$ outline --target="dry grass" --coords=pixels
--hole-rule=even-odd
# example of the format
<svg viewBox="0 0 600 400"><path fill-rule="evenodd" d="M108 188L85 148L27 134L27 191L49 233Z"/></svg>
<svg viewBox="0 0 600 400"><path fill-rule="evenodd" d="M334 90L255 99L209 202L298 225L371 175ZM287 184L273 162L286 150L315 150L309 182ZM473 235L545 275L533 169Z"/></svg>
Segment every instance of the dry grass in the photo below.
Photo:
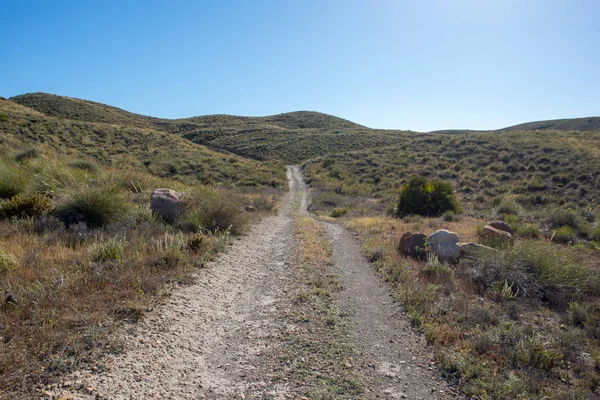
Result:
<svg viewBox="0 0 600 400"><path fill-rule="evenodd" d="M179 182L138 172L121 173L116 169L89 172L45 156L16 164L4 156L0 162L7 168L23 170L28 179L27 184L22 186L23 198L44 194L49 207L27 209L27 213L0 220L0 398L33 398L36 386L50 383L59 375L76 368L93 366L105 351L119 351L119 344L112 333L123 324L136 322L159 296L174 286L190 283L195 269L200 267L216 253L227 248L230 233L243 231L244 225L268 213L277 199L277 192L247 196L232 190L186 186ZM149 206L149 192L158 186L211 194L211 202L190 206L201 214L210 216L211 226L202 226L202 233L186 233L152 215ZM241 205L252 202L260 203L262 207L250 215L244 215ZM0 206L9 204L15 210L14 203L22 197L5 200ZM221 207L222 204L235 204L235 207Z"/></svg>
<svg viewBox="0 0 600 400"><path fill-rule="evenodd" d="M423 333L436 352L441 374L447 379L456 382L467 397L509 399L517 398L576 399L596 398L600 393L598 341L600 337L600 289L598 278L600 254L584 247L576 249L551 243L546 239L517 241L514 247L495 253L488 259L463 260L455 268L440 264L434 260L424 263L405 258L397 252L398 239L406 231L429 233L442 228L458 232L463 241L477 241L477 229L483 221L465 217L458 221L447 222L440 219L419 218L410 222L382 217L351 218L344 222L350 229L358 233L366 255L373 260L379 271L394 289L412 325Z"/></svg>
<svg viewBox="0 0 600 400"><path fill-rule="evenodd" d="M298 239L299 256L294 266L294 280L297 284L294 295L295 300L291 315L296 328L288 336L286 350L281 356L281 361L291 368L285 384L295 386L297 390L309 398L320 399L354 399L362 393L361 377L352 369L347 368L346 363L357 355L347 325L346 317L342 316L336 304L335 297L340 288L338 278L333 269L331 244L323 225L310 217L296 217L294 224Z"/></svg>
<svg viewBox="0 0 600 400"><path fill-rule="evenodd" d="M402 219L398 219L379 216L373 217L361 217L349 219L344 223L351 229L378 235L379 237L384 236L387 241L392 240L397 240L404 232L423 233L428 235L440 229L446 229L457 233L463 242L477 242L478 238L477 232L477 228L485 224L487 221L471 217L462 217L460 221L445 221L441 218L423 218L419 217Z"/></svg>

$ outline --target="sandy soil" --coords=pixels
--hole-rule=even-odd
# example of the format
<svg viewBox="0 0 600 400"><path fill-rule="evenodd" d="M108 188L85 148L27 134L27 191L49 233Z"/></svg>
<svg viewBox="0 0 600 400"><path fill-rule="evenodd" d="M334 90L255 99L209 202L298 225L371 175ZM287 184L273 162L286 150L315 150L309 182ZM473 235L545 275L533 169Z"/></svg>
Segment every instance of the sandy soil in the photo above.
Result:
<svg viewBox="0 0 600 400"><path fill-rule="evenodd" d="M307 192L298 167L289 167L290 191L278 215L267 218L255 226L249 234L237 240L228 251L196 274L197 283L176 291L166 301L151 312L139 323L123 330L124 353L107 356L104 372L79 371L65 378L53 394L67 398L156 399L303 399L298 395L290 393L280 379L270 379L281 374L273 355L283 350L286 317L292 301L289 293L294 284L291 272L297 253L297 242L294 236L292 211L306 214ZM402 312L393 302L384 284L361 255L358 243L342 227L329 225L334 251L335 263L344 288L339 295L340 306L349 315L354 338L363 358L354 365L367 383L364 399L427 399L450 398L454 395L444 383L435 376L432 359L421 338L410 329Z"/></svg>

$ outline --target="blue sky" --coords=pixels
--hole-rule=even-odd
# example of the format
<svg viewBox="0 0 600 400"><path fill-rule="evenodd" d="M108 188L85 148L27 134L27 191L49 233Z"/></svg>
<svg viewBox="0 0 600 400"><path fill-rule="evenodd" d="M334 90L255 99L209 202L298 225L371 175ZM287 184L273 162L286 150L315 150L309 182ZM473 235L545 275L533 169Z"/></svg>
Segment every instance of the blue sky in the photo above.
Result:
<svg viewBox="0 0 600 400"><path fill-rule="evenodd" d="M491 129L536 120L600 115L600 0L360 0L133 1L52 1L4 0L0 17L0 95L5 97L41 91L102 102L142 114L170 118L219 113L242 115L267 115L298 110L312 110L333 114L372 127L427 131L446 128Z"/></svg>

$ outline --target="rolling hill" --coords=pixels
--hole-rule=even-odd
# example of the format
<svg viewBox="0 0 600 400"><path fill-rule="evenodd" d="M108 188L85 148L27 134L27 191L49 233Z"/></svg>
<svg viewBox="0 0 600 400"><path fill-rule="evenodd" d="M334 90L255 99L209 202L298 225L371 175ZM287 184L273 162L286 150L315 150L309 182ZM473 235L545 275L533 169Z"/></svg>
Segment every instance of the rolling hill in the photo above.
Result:
<svg viewBox="0 0 600 400"><path fill-rule="evenodd" d="M206 184L218 184L247 187L257 186L282 187L286 186L285 169L281 163L262 163L225 152L219 152L189 141L179 136L158 129L144 122L152 119L125 112L121 110L91 102L79 101L69 103L56 95L57 102L54 108L47 101L44 113L9 100L0 100L0 121L1 143L12 148L24 148L34 146L40 149L47 148L70 157L93 160L107 166L119 166L146 171L162 177L173 177L187 181L199 181ZM75 115L72 120L58 111L68 109L84 109L83 115L96 121L84 121L82 116ZM66 104L75 104L81 108L66 107Z"/></svg>
<svg viewBox="0 0 600 400"><path fill-rule="evenodd" d="M559 119L525 123L516 125L501 129L501 131L534 130L549 130L572 131L600 131L600 117L588 117L587 118Z"/></svg>

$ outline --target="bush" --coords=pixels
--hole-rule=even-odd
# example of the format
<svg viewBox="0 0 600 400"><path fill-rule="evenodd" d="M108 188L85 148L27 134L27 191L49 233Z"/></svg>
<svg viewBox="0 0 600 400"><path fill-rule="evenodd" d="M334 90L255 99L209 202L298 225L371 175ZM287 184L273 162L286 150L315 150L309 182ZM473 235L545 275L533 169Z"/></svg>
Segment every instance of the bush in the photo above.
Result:
<svg viewBox="0 0 600 400"><path fill-rule="evenodd" d="M211 245L211 237L200 233L194 233L189 236L187 240L187 245L188 249L196 253L200 253L201 254L205 253L210 249Z"/></svg>
<svg viewBox="0 0 600 400"><path fill-rule="evenodd" d="M160 255L158 266L168 269L176 268L185 262L185 255L183 251L188 244L185 239L182 233L175 235L167 234L162 238L154 241L154 248L159 251Z"/></svg>
<svg viewBox="0 0 600 400"><path fill-rule="evenodd" d="M591 232L590 237L590 239L596 241L600 242L600 226L598 226Z"/></svg>
<svg viewBox="0 0 600 400"><path fill-rule="evenodd" d="M346 208L335 208L335 209L331 211L330 216L333 218L338 218L343 216L347 214L348 213L348 209Z"/></svg>
<svg viewBox="0 0 600 400"><path fill-rule="evenodd" d="M20 162L29 159L37 158L41 156L41 153L37 149L32 147L28 149L20 151L15 153L14 157L15 161Z"/></svg>
<svg viewBox="0 0 600 400"><path fill-rule="evenodd" d="M563 226L555 231L552 236L553 241L564 244L576 241L576 233L574 229L568 226Z"/></svg>
<svg viewBox="0 0 600 400"><path fill-rule="evenodd" d="M104 242L95 245L91 251L91 257L92 261L101 263L109 261L114 261L119 262L123 260L127 243L124 239L114 237Z"/></svg>
<svg viewBox="0 0 600 400"><path fill-rule="evenodd" d="M424 216L436 216L448 211L458 212L460 208L454 195L454 191L452 187L449 183L436 181L429 183L424 177L414 177L402 188L395 211L396 217L402 217L409 214L416 214Z"/></svg>
<svg viewBox="0 0 600 400"><path fill-rule="evenodd" d="M10 198L24 192L29 181L29 176L21 167L7 163L0 163L0 198Z"/></svg>
<svg viewBox="0 0 600 400"><path fill-rule="evenodd" d="M202 189L197 189L190 194L190 205L186 211L177 219L176 224L179 228L186 232L195 232L208 231L213 232L229 230L233 234L240 234L245 229L247 222L247 216L240 211L243 203L242 199L238 197L219 189L213 189L206 188Z"/></svg>
<svg viewBox="0 0 600 400"><path fill-rule="evenodd" d="M0 218L25 217L33 217L42 215L49 211L52 207L50 199L41 195L30 195L18 194L0 205Z"/></svg>
<svg viewBox="0 0 600 400"><path fill-rule="evenodd" d="M515 228L516 234L519 238L535 239L539 238L540 234L540 230L534 225L525 225L521 226L518 226Z"/></svg>
<svg viewBox="0 0 600 400"><path fill-rule="evenodd" d="M484 291L493 287L500 287L505 284L509 285L518 296L537 298L548 302L554 305L566 305L570 298L582 292L593 292L597 290L599 285L598 278L590 269L580 264L575 257L554 245L550 243L534 241L523 241L517 243L514 247L504 251L492 252L487 253L476 259L470 260L463 260L459 265L462 275L470 278L475 285Z"/></svg>
<svg viewBox="0 0 600 400"><path fill-rule="evenodd" d="M581 219L577 213L577 212L571 209L554 208L547 213L546 217L546 221L550 226L552 228L560 228L565 226L577 229L581 221Z"/></svg>
<svg viewBox="0 0 600 400"><path fill-rule="evenodd" d="M68 226L82 222L86 223L90 227L95 228L102 227L110 223L115 222L122 218L126 217L132 206L128 198L127 193L117 186L109 184L94 185L83 185L67 189L60 197L56 209L56 216Z"/></svg>
<svg viewBox="0 0 600 400"><path fill-rule="evenodd" d="M460 221L461 217L461 216L452 211L446 211L442 216L443 221L448 222L455 222Z"/></svg>
<svg viewBox="0 0 600 400"><path fill-rule="evenodd" d="M519 215L521 214L523 210L522 208L515 200L511 199L503 199L499 204L497 210L498 214L515 215Z"/></svg>
<svg viewBox="0 0 600 400"><path fill-rule="evenodd" d="M96 173L99 171L99 166L95 162L86 160L75 160L73 161L68 163L68 166L72 168L80 169L86 171Z"/></svg>
<svg viewBox="0 0 600 400"><path fill-rule="evenodd" d="M13 255L9 253L2 250L0 250L0 273L7 272L8 272L14 269L18 266L18 262L17 258Z"/></svg>

